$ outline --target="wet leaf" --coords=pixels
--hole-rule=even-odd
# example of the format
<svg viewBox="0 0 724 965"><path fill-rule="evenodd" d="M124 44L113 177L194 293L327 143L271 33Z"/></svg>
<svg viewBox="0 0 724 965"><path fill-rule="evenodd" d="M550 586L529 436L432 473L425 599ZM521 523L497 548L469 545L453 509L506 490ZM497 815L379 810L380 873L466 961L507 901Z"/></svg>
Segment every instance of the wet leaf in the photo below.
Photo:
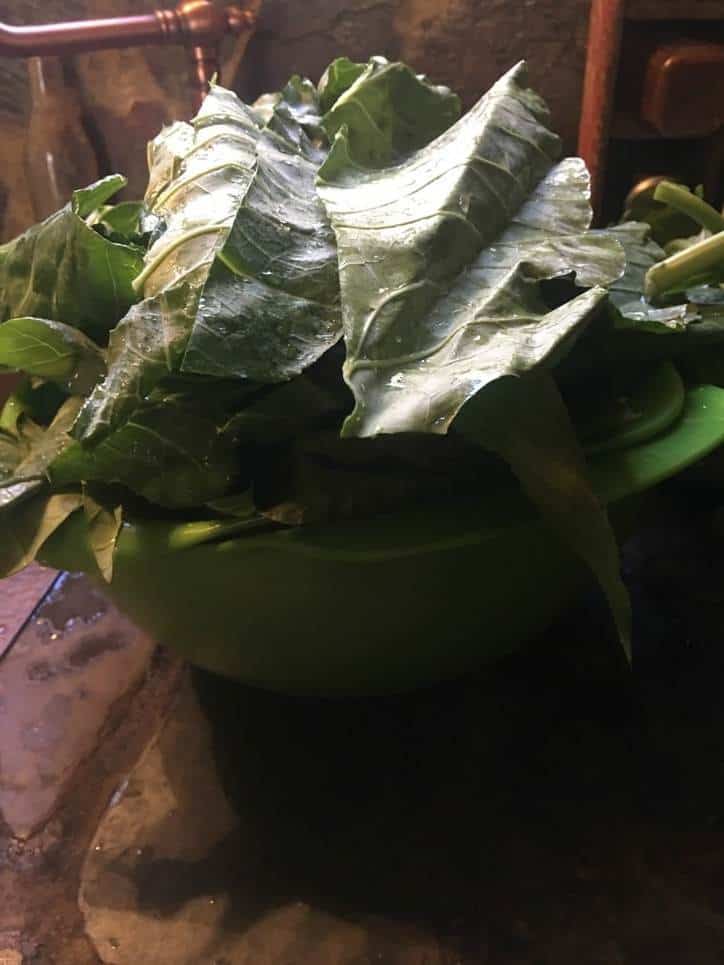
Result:
<svg viewBox="0 0 724 965"><path fill-rule="evenodd" d="M0 247L0 321L25 316L52 319L78 328L100 341L138 298L131 284L142 267L142 255L137 248L109 241L87 224L84 218L125 184L125 179L113 175L85 189L76 191L68 205L41 223L30 228L17 238Z"/></svg>
<svg viewBox="0 0 724 965"><path fill-rule="evenodd" d="M296 376L339 339L340 331L335 241L313 184L319 162L314 148L298 119L299 105L281 98L265 128L254 110L245 105L231 92L215 86L191 124L175 124L163 132L151 146L151 175L145 204L165 227L147 253L144 270L137 280L146 297L121 323L111 337L107 377L90 398L75 432L80 439L96 441L128 419L142 398L165 373L180 372L274 383ZM301 97L299 85L291 86L295 97Z"/></svg>
<svg viewBox="0 0 724 965"><path fill-rule="evenodd" d="M588 174L582 160L569 158L557 164L558 140L544 125L548 115L540 99L523 85L524 73L521 65L504 76L453 128L399 164L369 172L350 162L346 135L341 133L320 173L319 188L337 235L347 361L343 373L355 396L356 408L343 427L345 436L415 431L445 433L461 407L483 387L503 375L520 373L547 360L589 320L606 296L604 288L624 271L623 251L616 240L587 231L591 218ZM570 276L589 290L550 312L538 284L542 279Z"/></svg>
<svg viewBox="0 0 724 965"><path fill-rule="evenodd" d="M0 325L0 367L56 382L76 395L86 395L105 372L105 357L99 346L79 330L63 323L47 319L25 317L11 319Z"/></svg>

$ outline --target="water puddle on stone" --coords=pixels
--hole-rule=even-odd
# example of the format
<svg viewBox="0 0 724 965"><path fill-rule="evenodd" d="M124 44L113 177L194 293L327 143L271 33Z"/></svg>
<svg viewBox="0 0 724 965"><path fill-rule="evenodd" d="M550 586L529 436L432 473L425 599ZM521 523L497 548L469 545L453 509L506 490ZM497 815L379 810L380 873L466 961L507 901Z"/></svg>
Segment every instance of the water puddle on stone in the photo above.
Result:
<svg viewBox="0 0 724 965"><path fill-rule="evenodd" d="M16 836L26 837L48 820L79 763L94 750L115 703L142 680L154 642L123 616L94 583L81 574L65 573L59 575L0 662L0 762L0 812Z"/></svg>

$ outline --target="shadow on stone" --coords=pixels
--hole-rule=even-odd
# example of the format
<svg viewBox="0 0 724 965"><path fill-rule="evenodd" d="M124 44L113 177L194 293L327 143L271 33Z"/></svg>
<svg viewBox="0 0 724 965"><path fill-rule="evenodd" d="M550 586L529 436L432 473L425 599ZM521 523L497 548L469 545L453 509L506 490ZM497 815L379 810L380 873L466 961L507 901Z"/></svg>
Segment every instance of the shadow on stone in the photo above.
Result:
<svg viewBox="0 0 724 965"><path fill-rule="evenodd" d="M724 710L718 697L724 670L721 636L724 593L714 592L724 570L724 554L712 534L709 516L688 515L644 536L627 554L628 576L636 597L638 663L629 675L611 636L607 615L597 595L585 600L545 637L472 679L397 698L337 701L291 698L254 691L195 670L162 735L132 777L126 795L105 819L86 867L83 898L90 933L104 961L123 963L144 960L165 964L227 962L254 965L358 965L380 961L402 965L477 963L576 965L653 962L663 965L715 965L724 951L724 898L724 775L720 751Z"/></svg>

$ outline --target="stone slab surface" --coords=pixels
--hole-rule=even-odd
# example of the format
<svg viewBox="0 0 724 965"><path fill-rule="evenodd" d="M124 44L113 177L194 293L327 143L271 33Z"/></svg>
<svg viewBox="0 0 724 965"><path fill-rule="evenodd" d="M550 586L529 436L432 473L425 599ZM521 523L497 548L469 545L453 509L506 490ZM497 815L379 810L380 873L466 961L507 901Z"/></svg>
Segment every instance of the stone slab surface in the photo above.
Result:
<svg viewBox="0 0 724 965"><path fill-rule="evenodd" d="M155 643L122 615L92 582L82 575L64 574L58 578L0 663L0 815L16 837L27 838L51 816L76 768L98 745L114 705L138 684L144 673ZM40 570L29 574L21 583L0 584L0 591L30 595L41 587L45 578Z"/></svg>
<svg viewBox="0 0 724 965"><path fill-rule="evenodd" d="M60 575L56 571L33 564L17 574L0 582L0 660L5 655L45 594Z"/></svg>

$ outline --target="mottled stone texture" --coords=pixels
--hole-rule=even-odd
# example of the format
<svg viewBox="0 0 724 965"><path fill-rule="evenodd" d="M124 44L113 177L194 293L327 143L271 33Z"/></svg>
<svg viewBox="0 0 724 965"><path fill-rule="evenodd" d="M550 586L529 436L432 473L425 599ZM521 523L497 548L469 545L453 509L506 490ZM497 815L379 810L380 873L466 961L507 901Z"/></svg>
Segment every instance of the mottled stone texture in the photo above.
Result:
<svg viewBox="0 0 724 965"><path fill-rule="evenodd" d="M455 87L469 106L503 71L523 57L531 63L531 80L550 101L554 126L563 136L567 151L574 148L579 107L589 0L328 0L266 0L261 25L235 83L247 95L278 87L294 71L317 78L328 62L341 53L360 60L375 52L406 60L438 81ZM130 174L131 193L139 194L144 184L144 140L162 120L185 109L185 66L182 52L166 48L150 48L144 52L108 52L78 59L79 91L105 156L104 165ZM0 151L0 221L4 238L12 236L33 220L24 174L23 143L28 104L26 73L21 63L0 60L0 118L4 135ZM0 19L17 24L135 12L166 5L162 0L0 0Z"/></svg>
<svg viewBox="0 0 724 965"><path fill-rule="evenodd" d="M177 48L151 47L83 55L68 62L69 96L77 96L91 143L96 151L101 173L119 169L129 177L128 196L142 194L146 177L145 145L163 123L188 111L187 71L185 54ZM26 178L24 148L30 103L27 71L23 61L0 59L0 121L4 135L0 148L0 221L3 238L14 236L34 220ZM169 5L161 0L0 0L0 19L17 25L94 17L110 17L125 13L138 13ZM89 172L82 180L92 180L96 172Z"/></svg>

